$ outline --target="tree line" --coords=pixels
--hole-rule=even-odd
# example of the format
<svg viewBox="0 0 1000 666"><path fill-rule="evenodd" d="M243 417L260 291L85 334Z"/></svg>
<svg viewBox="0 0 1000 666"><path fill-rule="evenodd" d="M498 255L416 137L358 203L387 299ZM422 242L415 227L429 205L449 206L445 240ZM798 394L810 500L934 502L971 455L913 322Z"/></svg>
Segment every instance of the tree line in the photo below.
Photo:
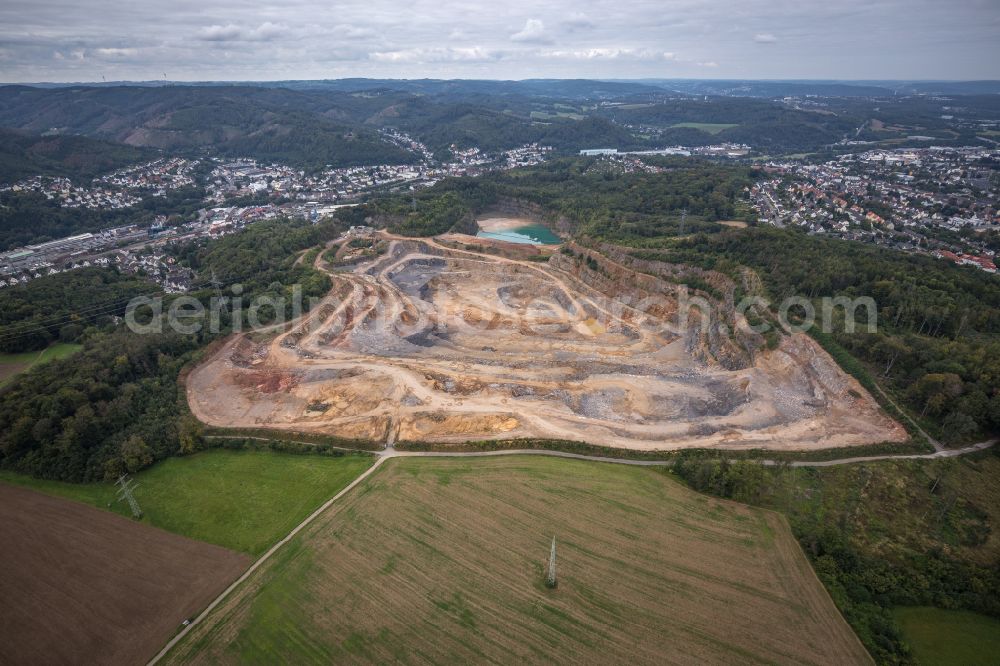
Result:
<svg viewBox="0 0 1000 666"><path fill-rule="evenodd" d="M908 254L857 242L811 236L797 230L758 228L699 235L679 241L658 258L727 272L737 277L740 265L750 267L759 275L774 302L797 294L812 299L828 296L872 297L877 305L878 332L868 334L861 326L849 334L840 321L834 323L833 339L869 366L873 375L906 405L930 432L947 442L960 443L1000 432L1000 279L974 268L960 266L924 255ZM867 315L862 309L855 314L862 318Z"/></svg>
<svg viewBox="0 0 1000 666"><path fill-rule="evenodd" d="M969 552L989 553L987 539L992 528L977 486L998 470L997 454L988 452L979 461L906 461L824 468L796 469L785 466L766 467L752 460L728 461L707 450L680 452L671 471L696 490L783 512L824 585L877 664L912 664L912 654L890 611L894 606L930 606L969 610L1000 617L1000 571Z"/></svg>
<svg viewBox="0 0 1000 666"><path fill-rule="evenodd" d="M666 170L660 173L628 172L618 165L591 158L568 158L551 161L531 168L492 173L476 179L458 178L446 179L420 194L392 197L372 203L371 212L390 217L390 227L394 232L417 236L429 236L451 231L475 232L469 216L483 212L505 200L515 200L537 205L552 219L562 218L570 223L575 234L605 241L637 245L659 245L666 239L700 231L713 232L721 229L719 220L748 219L751 214L745 203L744 189L753 184L754 172L749 168L697 160L646 158L649 163Z"/></svg>
<svg viewBox="0 0 1000 666"><path fill-rule="evenodd" d="M80 482L112 478L124 471L134 471L166 457L193 450L199 446L201 427L188 412L178 377L183 368L196 360L210 342L227 332L229 313L223 313L221 333L215 334L206 328L187 336L166 329L161 333L137 335L124 326L109 321L87 328L78 339L84 347L70 358L45 363L15 377L0 390L0 466L37 477ZM306 298L328 292L328 278L314 270L310 261L294 265L297 254L339 234L344 224L335 218L314 226L307 222L280 219L260 222L238 234L176 248L177 259L206 275L215 274L226 288L239 281L245 300L264 294L289 297L292 283L302 283ZM122 283L108 272L95 270L78 280L90 287L84 294L97 301L108 298L105 279L114 295ZM211 286L190 294L207 305L215 291Z"/></svg>
<svg viewBox="0 0 1000 666"><path fill-rule="evenodd" d="M94 326L99 327L124 314L127 302L133 297L158 291L159 287L147 280L119 273L116 269L86 268L68 272L37 278L28 283L0 290L0 352L13 353L43 349L53 342L77 342L87 329Z"/></svg>

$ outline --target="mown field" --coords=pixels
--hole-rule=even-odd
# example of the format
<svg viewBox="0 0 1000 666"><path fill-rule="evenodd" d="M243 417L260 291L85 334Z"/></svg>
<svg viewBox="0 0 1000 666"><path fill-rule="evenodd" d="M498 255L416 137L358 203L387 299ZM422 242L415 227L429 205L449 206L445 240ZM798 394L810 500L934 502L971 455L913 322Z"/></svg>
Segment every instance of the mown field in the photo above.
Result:
<svg viewBox="0 0 1000 666"><path fill-rule="evenodd" d="M372 457L357 455L334 457L255 451L211 450L188 456L167 459L135 475L138 484L135 495L144 513L143 521L165 530L252 555L259 555L288 532L318 506L353 480L373 462ZM50 494L69 498L129 516L127 504L116 500L116 487L106 483L74 484L36 479L0 470L0 481L21 485Z"/></svg>
<svg viewBox="0 0 1000 666"><path fill-rule="evenodd" d="M662 473L649 469L520 455L489 460L395 459L387 464L298 535L168 655L168 661L206 663L426 662L683 663L869 663L869 658L814 575L781 515L694 493ZM552 536L557 537L559 583L555 591L544 587L544 572Z"/></svg>
<svg viewBox="0 0 1000 666"><path fill-rule="evenodd" d="M687 128L696 129L714 135L737 126L737 124L725 123L709 123L687 122L684 122L671 125L672 128Z"/></svg>
<svg viewBox="0 0 1000 666"><path fill-rule="evenodd" d="M80 349L81 345L65 343L56 343L40 351L11 354L0 354L0 386L16 375L29 369L35 365L54 359L67 357Z"/></svg>
<svg viewBox="0 0 1000 666"><path fill-rule="evenodd" d="M927 607L896 608L894 615L903 630L918 666L993 666L1000 662L1000 620L966 611L956 611Z"/></svg>
<svg viewBox="0 0 1000 666"><path fill-rule="evenodd" d="M788 518L793 531L834 600L874 658L881 663L911 663L910 642L893 610L903 607L926 606L973 611L1000 618L1000 485L1000 449L960 457L929 460L895 460L817 468L762 467L747 464L723 465L706 455L680 458L671 471L694 488L780 512ZM968 644L968 650L985 660L993 657L980 641Z"/></svg>

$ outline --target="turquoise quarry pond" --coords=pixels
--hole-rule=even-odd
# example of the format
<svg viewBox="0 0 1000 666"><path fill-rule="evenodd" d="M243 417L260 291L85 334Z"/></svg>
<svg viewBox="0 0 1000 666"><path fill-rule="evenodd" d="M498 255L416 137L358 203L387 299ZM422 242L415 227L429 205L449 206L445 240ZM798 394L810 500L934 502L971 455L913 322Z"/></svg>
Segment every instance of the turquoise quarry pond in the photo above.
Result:
<svg viewBox="0 0 1000 666"><path fill-rule="evenodd" d="M486 231L480 230L476 235L483 238L489 238L516 243L550 245L562 243L561 239L545 226L534 224L528 224L498 231Z"/></svg>

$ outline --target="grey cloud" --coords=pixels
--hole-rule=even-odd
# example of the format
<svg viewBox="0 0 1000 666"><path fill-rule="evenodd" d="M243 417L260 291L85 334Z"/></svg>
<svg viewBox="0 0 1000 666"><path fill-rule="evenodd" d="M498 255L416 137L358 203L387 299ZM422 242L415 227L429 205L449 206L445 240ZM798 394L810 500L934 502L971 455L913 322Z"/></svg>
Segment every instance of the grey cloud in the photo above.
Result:
<svg viewBox="0 0 1000 666"><path fill-rule="evenodd" d="M532 43L542 44L547 43L552 43L553 39L545 30L543 22L537 19L527 19L523 28L519 31L511 35L510 39L515 42Z"/></svg>
<svg viewBox="0 0 1000 666"><path fill-rule="evenodd" d="M641 49L599 47L594 48L564 51L549 51L541 53L542 57L555 58L564 58L582 60L609 59L609 60L626 59L649 60L663 60L668 61L675 60L675 54L671 52L662 52L646 49Z"/></svg>
<svg viewBox="0 0 1000 666"><path fill-rule="evenodd" d="M373 29L365 27L361 27L348 24L334 26L330 33L341 38L355 40L361 40L375 37L377 33Z"/></svg>
<svg viewBox="0 0 1000 666"><path fill-rule="evenodd" d="M562 22L562 25L571 31L592 28L596 25L584 12L572 12L566 20Z"/></svg>
<svg viewBox="0 0 1000 666"><path fill-rule="evenodd" d="M494 51L477 48L449 48L426 48L372 53L370 56L372 60L391 63L429 63L452 62L480 62L500 60L505 54L501 51Z"/></svg>
<svg viewBox="0 0 1000 666"><path fill-rule="evenodd" d="M206 41L226 42L231 41L270 41L289 35L289 28L284 25L266 22L253 28L249 28L232 24L207 26L198 31L197 38Z"/></svg>
<svg viewBox="0 0 1000 666"><path fill-rule="evenodd" d="M164 72L177 80L297 78L334 78L342 76L524 78L542 77L899 78L1000 78L1000 4L995 0L776 0L554 0L544 4L510 0L503 3L462 0L461 4L429 0L284 0L280 5L232 0L171 0L169 4L113 0L33 0L9 0L0 4L0 79L8 81L63 81L161 78Z"/></svg>

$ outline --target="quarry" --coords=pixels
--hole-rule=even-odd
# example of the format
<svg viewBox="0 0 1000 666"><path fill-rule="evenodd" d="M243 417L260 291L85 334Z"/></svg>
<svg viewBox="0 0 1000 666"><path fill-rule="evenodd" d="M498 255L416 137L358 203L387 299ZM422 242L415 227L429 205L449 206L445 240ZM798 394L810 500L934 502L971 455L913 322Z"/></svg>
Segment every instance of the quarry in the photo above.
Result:
<svg viewBox="0 0 1000 666"><path fill-rule="evenodd" d="M193 413L206 424L222 427L253 427L328 434L350 439L435 442L443 447L472 440L523 439L573 440L601 446L648 451L703 447L742 449L808 450L906 440L906 431L883 412L871 396L805 333L782 334L772 346L740 327L746 323L732 308L732 287L719 275L634 260L612 247L583 248L571 243L541 254L539 248L456 234L430 239L403 238L380 232L376 252L360 252L356 263L332 265L321 254L314 265L330 274L333 287L320 304L276 335L236 334L187 377L188 401ZM688 290L685 281L718 286Z"/></svg>

